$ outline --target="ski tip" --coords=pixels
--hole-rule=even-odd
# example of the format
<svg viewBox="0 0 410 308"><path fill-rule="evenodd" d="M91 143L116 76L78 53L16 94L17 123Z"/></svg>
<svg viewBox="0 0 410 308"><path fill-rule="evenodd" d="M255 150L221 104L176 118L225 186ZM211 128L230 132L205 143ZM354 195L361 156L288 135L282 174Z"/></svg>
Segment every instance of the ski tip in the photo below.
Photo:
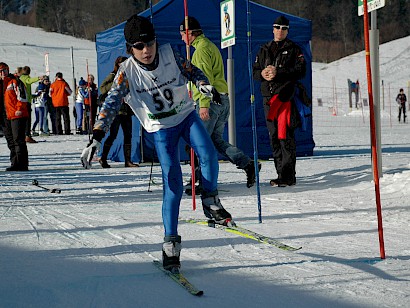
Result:
<svg viewBox="0 0 410 308"><path fill-rule="evenodd" d="M201 296L205 293L201 290L197 292L193 295L200 297L198 296Z"/></svg>

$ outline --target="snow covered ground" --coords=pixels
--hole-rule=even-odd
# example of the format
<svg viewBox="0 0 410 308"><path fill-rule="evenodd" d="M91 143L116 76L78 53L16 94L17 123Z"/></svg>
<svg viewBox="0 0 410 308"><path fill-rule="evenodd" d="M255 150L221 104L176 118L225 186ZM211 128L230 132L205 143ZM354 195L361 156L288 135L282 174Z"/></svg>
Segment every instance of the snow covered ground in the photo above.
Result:
<svg viewBox="0 0 410 308"><path fill-rule="evenodd" d="M161 215L162 193L160 167L154 164L152 173L155 184L149 185L150 163L145 163L139 168L123 168L121 163L112 163L113 169L102 169L96 163L92 170L82 170L78 156L88 140L87 136L63 136L37 137L39 144L29 144L30 172L3 172L9 166L8 151L4 138L0 138L0 307L208 307L224 305L235 307L410 307L410 145L408 135L409 125L382 125L383 163L383 176L380 181L386 259L380 260L375 194L371 165L369 126L351 126L351 117L338 117L338 123L344 122L343 128L320 125L322 118L314 118L314 138L316 145L314 156L297 158L297 186L285 188L271 188L268 183L275 175L273 161L263 161L260 176L262 223L258 221L256 188L246 189L245 174L229 163L221 162L219 184L222 203L232 214L238 224L303 249L296 252L288 252L225 232L183 222L189 218L204 218L197 198L198 209L193 212L191 198L184 195L181 206L179 231L183 241L182 269L188 278L205 293L201 298L192 297L152 265L152 259L160 259L163 234ZM351 64L334 67L329 63L328 76L337 76L338 72L349 70ZM61 189L61 194L53 194L31 184L34 178L44 187ZM0 56L7 63L12 49L1 44ZM182 165L184 178L189 178L189 165ZM44 35L41 39L44 45L53 46L51 41ZM41 66L42 57L38 57L39 64L34 64L34 56L29 64ZM20 27L10 26L9 31L16 31L16 38ZM320 80L315 70L314 82Z"/></svg>

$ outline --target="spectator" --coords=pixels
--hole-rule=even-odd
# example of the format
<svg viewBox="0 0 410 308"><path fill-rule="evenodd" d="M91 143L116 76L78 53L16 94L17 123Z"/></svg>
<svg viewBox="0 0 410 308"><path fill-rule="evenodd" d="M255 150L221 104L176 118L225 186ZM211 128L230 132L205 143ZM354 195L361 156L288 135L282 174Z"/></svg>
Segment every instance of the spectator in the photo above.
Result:
<svg viewBox="0 0 410 308"><path fill-rule="evenodd" d="M68 96L70 96L72 92L71 88L68 84L63 78L63 74L61 72L57 72L55 81L51 84L50 89L50 95L52 99L53 106L55 107L56 113L56 134L63 135L62 125L61 120L62 115L64 122L64 131L66 135L71 135L70 126L69 105Z"/></svg>
<svg viewBox="0 0 410 308"><path fill-rule="evenodd" d="M110 166L107 162L107 158L111 147L117 136L120 125L122 128L124 138L123 147L125 162L125 167L139 167L139 165L132 162L131 157L132 123L132 117L134 114L132 110L129 105L123 102L117 115L114 119L111 125L110 129L110 133L104 142L102 154L99 162L103 168L110 168ZM110 90L115 77L121 63L128 59L121 56L116 59L114 66L114 69L104 80L100 86L100 91L103 96L107 96Z"/></svg>
<svg viewBox="0 0 410 308"><path fill-rule="evenodd" d="M300 119L293 98L296 82L305 76L306 66L303 54L300 48L287 37L289 30L289 21L285 16L280 16L274 21L273 28L274 39L261 47L257 55L256 60L253 65L253 79L261 81L261 91L263 98L263 103L266 120L267 129L268 128L275 166L278 178L270 181L271 186L278 186L282 187L296 184L296 146L294 134L295 128L300 125Z"/></svg>
<svg viewBox="0 0 410 308"><path fill-rule="evenodd" d="M209 135L210 135L215 147L220 154L226 157L229 161L237 166L237 168L245 171L247 178L247 187L249 188L253 186L255 182L255 172L254 161L248 156L244 154L241 150L224 140L223 136L224 130L230 114L230 105L228 93L228 86L224 74L224 69L222 57L219 50L216 45L206 38L198 21L193 17L188 17L188 35L185 30L185 19L180 23L180 32L182 40L188 45L192 45L195 49L192 58L192 63L197 67L204 72L210 83L220 94L221 103L219 104L211 101L210 98L203 94L196 88L193 89L193 98L196 102L197 110Z"/></svg>
<svg viewBox="0 0 410 308"><path fill-rule="evenodd" d="M76 116L76 134L83 134L82 123L83 125L84 104L85 99L88 98L89 93L86 88L87 84L87 82L81 77L79 82L79 86L77 90L76 100L75 104Z"/></svg>
<svg viewBox="0 0 410 308"><path fill-rule="evenodd" d="M39 124L40 130L40 134L44 136L44 111L47 98L45 96L45 87L43 83L40 83L37 89L35 94L33 95L34 99L35 113L35 120L32 127L32 133L33 135L37 134L38 135L35 130L37 126L37 124Z"/></svg>
<svg viewBox="0 0 410 308"><path fill-rule="evenodd" d="M91 74L88 75L87 86L87 90L89 93L88 97L84 100L85 107L86 112L85 123L84 127L87 127L87 130L91 133L93 132L91 130L94 125L96 117L97 117L98 97L98 88L94 81L95 77ZM88 129L90 127L92 128Z"/></svg>
<svg viewBox="0 0 410 308"><path fill-rule="evenodd" d="M26 139L25 137L26 142L31 143L36 143L36 141L32 138L30 130L31 128L31 121L32 105L31 107L32 101L32 87L31 89L32 84L37 82L43 78L39 76L34 77L30 77L31 69L29 66L24 66L21 71L20 79L24 84L26 88L26 92L28 105L28 109L29 115L27 124L26 129Z"/></svg>
<svg viewBox="0 0 410 308"><path fill-rule="evenodd" d="M102 139L113 121L125 98L147 132L152 135L162 170L163 186L163 202L162 209L165 234L162 253L164 269L177 272L180 266L181 238L178 234L178 220L180 203L183 191L182 175L178 147L181 138L195 149L201 163L203 189L201 198L204 212L206 216L220 224L231 224L231 216L223 207L219 199L217 190L218 166L217 154L211 140L195 110L194 103L188 94L187 81L192 81L205 93L211 96L218 96L216 90L210 86L206 77L200 70L193 65L187 65L187 60L177 52L173 50L170 44L158 46L156 41L154 28L149 19L136 15L128 19L125 25L124 32L127 50L132 56L123 63L117 73L110 91L104 102L97 122L94 127L92 140L82 153L81 160L85 168L90 168L92 158L96 150L100 147Z"/></svg>
<svg viewBox="0 0 410 308"><path fill-rule="evenodd" d="M5 169L8 171L28 171L28 152L25 137L25 129L28 116L29 118L28 108L26 100L25 85L15 76L9 73L9 66L5 63L1 61L0 66L0 123L3 128L8 147L10 151L10 158L11 166Z"/></svg>
<svg viewBox="0 0 410 308"><path fill-rule="evenodd" d="M407 122L406 121L406 105L407 99L403 89L401 88L396 98L396 102L398 103L399 111L398 120L401 121L401 115L403 112L403 123Z"/></svg>
<svg viewBox="0 0 410 308"><path fill-rule="evenodd" d="M50 81L49 76L45 75L43 77L43 83L45 87L45 97L46 99L44 117L44 135L50 135L48 117L50 117L52 132L50 133L55 134L56 134L57 129L56 128L56 114L55 109L52 103L52 100L49 94L50 90Z"/></svg>

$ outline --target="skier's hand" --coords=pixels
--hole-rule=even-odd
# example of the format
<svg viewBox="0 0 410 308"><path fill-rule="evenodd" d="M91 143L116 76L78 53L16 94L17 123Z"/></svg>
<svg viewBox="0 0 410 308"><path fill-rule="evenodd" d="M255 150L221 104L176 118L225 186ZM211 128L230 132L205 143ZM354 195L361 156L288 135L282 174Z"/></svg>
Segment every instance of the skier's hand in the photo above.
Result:
<svg viewBox="0 0 410 308"><path fill-rule="evenodd" d="M212 86L208 84L201 84L200 86L199 84L199 89L200 93L206 96L211 98L211 102L212 101L216 104L220 105L221 103L221 98L219 92Z"/></svg>
<svg viewBox="0 0 410 308"><path fill-rule="evenodd" d="M101 142L98 141L94 139L92 139L85 149L82 152L81 156L81 160L82 164L85 169L91 169L91 161L95 153L95 152L99 150L101 146Z"/></svg>

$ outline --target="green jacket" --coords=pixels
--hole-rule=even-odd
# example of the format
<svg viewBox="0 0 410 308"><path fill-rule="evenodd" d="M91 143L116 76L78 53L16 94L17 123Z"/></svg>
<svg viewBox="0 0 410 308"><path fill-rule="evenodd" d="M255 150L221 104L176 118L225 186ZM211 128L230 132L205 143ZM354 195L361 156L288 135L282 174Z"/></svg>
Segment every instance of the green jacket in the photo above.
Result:
<svg viewBox="0 0 410 308"><path fill-rule="evenodd" d="M18 78L25 84L26 90L26 94L28 103L32 103L32 96L31 85L34 83L39 81L39 77L31 77L28 75L22 75Z"/></svg>
<svg viewBox="0 0 410 308"><path fill-rule="evenodd" d="M217 46L202 34L191 43L195 50L192 57L192 64L201 69L208 79L211 85L220 93L228 93L228 86L225 79L223 62L221 54ZM193 99L198 102L200 107L205 107L209 108L211 99L201 94L196 87L193 87Z"/></svg>

